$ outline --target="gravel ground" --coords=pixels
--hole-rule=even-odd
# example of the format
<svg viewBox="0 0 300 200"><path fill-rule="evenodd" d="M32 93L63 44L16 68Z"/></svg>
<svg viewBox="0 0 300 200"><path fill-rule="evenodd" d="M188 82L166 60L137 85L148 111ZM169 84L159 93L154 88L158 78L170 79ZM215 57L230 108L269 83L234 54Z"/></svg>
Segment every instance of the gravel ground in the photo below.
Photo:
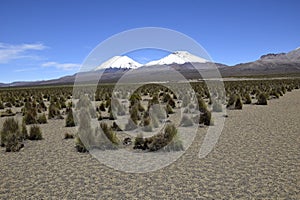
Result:
<svg viewBox="0 0 300 200"><path fill-rule="evenodd" d="M44 139L40 141L26 141L25 146L19 153L6 153L4 148L0 148L0 199L300 199L300 107L300 90L296 90L278 99L270 100L268 106L244 105L243 110L229 110L223 131L216 146L208 156L202 159L198 157L200 147L206 132L206 128L199 128L195 140L187 151L171 165L153 172L139 174L117 171L102 164L90 155L76 152L73 140L62 140L65 132L73 133L75 128L64 128L64 120L49 120L48 124L42 125ZM4 119L2 118L0 121L1 125Z"/></svg>

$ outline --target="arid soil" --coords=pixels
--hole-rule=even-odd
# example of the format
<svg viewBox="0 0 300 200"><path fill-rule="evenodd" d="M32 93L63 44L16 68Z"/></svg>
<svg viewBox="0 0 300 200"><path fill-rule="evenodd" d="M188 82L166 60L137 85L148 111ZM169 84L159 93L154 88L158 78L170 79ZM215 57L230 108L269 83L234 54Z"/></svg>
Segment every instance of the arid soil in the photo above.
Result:
<svg viewBox="0 0 300 200"><path fill-rule="evenodd" d="M138 174L117 171L102 164L89 154L79 153L74 149L74 140L63 140L64 132L75 133L75 128L65 128L64 120L49 120L47 124L41 125L44 139L40 141L26 141L25 146L19 153L7 153L4 148L0 148L0 199L300 199L300 90L295 90L278 99L269 100L269 106L244 105L243 110L229 110L223 131L216 146L208 156L202 159L197 156L206 132L206 128L199 128L196 138L190 148L174 163L164 168L154 172ZM3 123L4 118L0 118L0 123Z"/></svg>

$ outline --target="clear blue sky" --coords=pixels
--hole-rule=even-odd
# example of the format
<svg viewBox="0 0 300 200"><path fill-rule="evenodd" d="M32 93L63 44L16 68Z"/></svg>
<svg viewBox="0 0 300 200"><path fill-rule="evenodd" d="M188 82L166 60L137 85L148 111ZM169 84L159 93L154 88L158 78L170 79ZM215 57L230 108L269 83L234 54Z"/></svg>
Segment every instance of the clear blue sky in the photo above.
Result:
<svg viewBox="0 0 300 200"><path fill-rule="evenodd" d="M85 58L94 47L107 38L122 31L134 28L149 26L169 28L183 33L193 38L205 48L214 61L231 65L254 60L267 53L288 52L300 46L300 1L282 0L209 0L205 1L197 0L193 1L189 0L181 1L171 0L123 0L117 1L83 0L0 0L0 65L1 69L0 82L7 82L29 80L39 80L53 78L75 73ZM148 59L155 59L162 55L157 54Z"/></svg>

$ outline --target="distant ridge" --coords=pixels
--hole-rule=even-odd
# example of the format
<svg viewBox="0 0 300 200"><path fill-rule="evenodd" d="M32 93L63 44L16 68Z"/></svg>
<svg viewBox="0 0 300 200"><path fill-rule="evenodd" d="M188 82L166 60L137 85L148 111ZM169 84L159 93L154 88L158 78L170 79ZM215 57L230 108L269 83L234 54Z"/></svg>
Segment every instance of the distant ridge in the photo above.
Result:
<svg viewBox="0 0 300 200"><path fill-rule="evenodd" d="M78 74L87 82L93 82L98 81L100 73L102 73L100 82L109 82L109 83L118 81L124 74L130 71L132 78L138 77L142 80L148 80L149 76L156 76L158 72L160 76L166 77L170 76L169 73L170 67L179 72L187 79L197 79L202 78L197 71L209 72L213 68L217 67L220 73L223 77L246 76L267 75L271 75L273 74L285 76L291 74L300 74L300 47L288 53L277 53L279 54L272 53L263 55L256 61L246 63L242 63L232 66L228 66L221 63L214 63L194 55L186 51L177 51L159 60L153 61L143 65L126 56L116 56L103 63L90 72L81 72L56 79L39 81L25 82L15 82L7 84L0 83L0 87L16 87L31 86L54 85L73 84ZM169 77L171 81L173 77Z"/></svg>

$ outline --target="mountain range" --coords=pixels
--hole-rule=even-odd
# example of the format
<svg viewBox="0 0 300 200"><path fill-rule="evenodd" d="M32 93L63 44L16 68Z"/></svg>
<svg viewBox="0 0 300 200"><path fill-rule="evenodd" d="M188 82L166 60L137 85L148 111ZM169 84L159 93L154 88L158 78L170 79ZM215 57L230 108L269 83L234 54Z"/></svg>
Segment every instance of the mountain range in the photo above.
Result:
<svg viewBox="0 0 300 200"><path fill-rule="evenodd" d="M170 72L171 68L179 72L187 79L197 79L202 78L198 71L205 73L207 77L213 71L210 69L217 67L222 77L248 76L267 75L272 75L285 76L293 74L300 74L300 48L299 48L287 53L280 53L276 54L272 53L261 56L258 60L250 62L229 66L224 64L212 62L194 55L186 51L177 51L172 53L161 59L149 62L145 64L141 64L126 56L115 56L100 65L93 70L86 72L80 72L73 75L66 76L56 79L40 81L24 82L15 82L7 84L0 83L0 87L14 87L29 86L50 85L73 84L77 75L80 75L80 79L84 82L92 82L99 79L99 74L102 74L100 82L117 82L126 72L126 78L130 81L138 80L149 81L153 81L150 77L161 77L165 80L172 80L173 76Z"/></svg>

